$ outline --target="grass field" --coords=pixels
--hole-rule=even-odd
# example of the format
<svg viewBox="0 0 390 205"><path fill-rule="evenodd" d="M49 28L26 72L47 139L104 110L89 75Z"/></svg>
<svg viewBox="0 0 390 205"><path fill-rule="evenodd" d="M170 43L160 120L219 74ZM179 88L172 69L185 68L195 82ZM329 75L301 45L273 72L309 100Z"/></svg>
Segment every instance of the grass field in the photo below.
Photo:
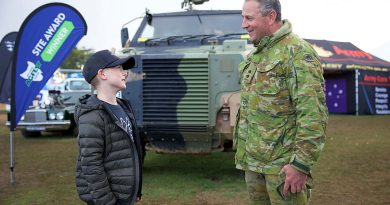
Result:
<svg viewBox="0 0 390 205"><path fill-rule="evenodd" d="M329 205L340 204L369 204L390 204L390 139L390 116L353 116L331 115L327 132L327 142L319 162L314 169L315 187L311 204ZM72 136L57 136L53 134L38 138L23 138L19 132L14 133L14 151L16 186L10 186L9 163L9 132L4 125L5 117L3 112L0 117L0 205L17 205L54 204L59 205L82 204L77 195L74 183L74 174L76 154L76 139ZM140 205L155 204L183 204L194 205L202 204L207 205L216 204L248 204L248 200L242 173L234 168L234 153L225 152L208 155L165 155L148 152L145 160L143 198Z"/></svg>

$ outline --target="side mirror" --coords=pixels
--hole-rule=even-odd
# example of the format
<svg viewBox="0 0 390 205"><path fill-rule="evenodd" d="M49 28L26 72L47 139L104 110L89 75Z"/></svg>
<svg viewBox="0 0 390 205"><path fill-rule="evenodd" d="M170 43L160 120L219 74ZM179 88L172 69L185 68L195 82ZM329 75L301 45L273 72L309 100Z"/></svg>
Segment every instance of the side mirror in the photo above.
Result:
<svg viewBox="0 0 390 205"><path fill-rule="evenodd" d="M126 43L129 38L128 28L126 27L125 27L121 29L121 41L122 47L124 47Z"/></svg>
<svg viewBox="0 0 390 205"><path fill-rule="evenodd" d="M146 13L146 18L148 26L149 25L153 24L152 23L153 16L152 15L149 11L150 10L146 10L145 15Z"/></svg>

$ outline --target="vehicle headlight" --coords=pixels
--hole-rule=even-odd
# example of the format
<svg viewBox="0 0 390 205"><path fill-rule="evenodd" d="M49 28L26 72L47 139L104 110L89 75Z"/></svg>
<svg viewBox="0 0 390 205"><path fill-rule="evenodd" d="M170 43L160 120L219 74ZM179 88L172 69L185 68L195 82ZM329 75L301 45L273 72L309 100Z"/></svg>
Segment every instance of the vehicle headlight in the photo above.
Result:
<svg viewBox="0 0 390 205"><path fill-rule="evenodd" d="M54 113L49 113L49 118L50 120L54 120L56 118L56 114Z"/></svg>
<svg viewBox="0 0 390 205"><path fill-rule="evenodd" d="M25 117L25 115L22 115L21 119L19 120L24 121Z"/></svg>
<svg viewBox="0 0 390 205"><path fill-rule="evenodd" d="M63 120L64 118L64 113L62 112L58 112L56 115L56 119L59 120Z"/></svg>

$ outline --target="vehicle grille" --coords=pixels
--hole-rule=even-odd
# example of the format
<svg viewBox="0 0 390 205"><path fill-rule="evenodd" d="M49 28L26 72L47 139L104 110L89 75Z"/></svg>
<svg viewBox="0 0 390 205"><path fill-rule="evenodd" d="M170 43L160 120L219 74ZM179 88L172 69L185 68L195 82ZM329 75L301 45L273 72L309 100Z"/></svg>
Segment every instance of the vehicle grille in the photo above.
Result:
<svg viewBox="0 0 390 205"><path fill-rule="evenodd" d="M171 125L175 126L186 125L195 126L204 125L208 125L209 101L209 86L208 59L198 58L185 59L143 59L143 71L145 75L143 82L143 117L144 125Z"/></svg>
<svg viewBox="0 0 390 205"><path fill-rule="evenodd" d="M28 110L25 114L25 116L24 121L27 122L42 122L47 120L46 112L44 110L30 111Z"/></svg>

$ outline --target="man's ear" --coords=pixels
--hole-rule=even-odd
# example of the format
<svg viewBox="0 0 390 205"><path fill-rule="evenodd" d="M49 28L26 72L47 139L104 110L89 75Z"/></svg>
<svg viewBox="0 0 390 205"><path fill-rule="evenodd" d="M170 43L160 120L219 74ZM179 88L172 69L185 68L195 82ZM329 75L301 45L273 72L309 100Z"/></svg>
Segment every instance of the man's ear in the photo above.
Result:
<svg viewBox="0 0 390 205"><path fill-rule="evenodd" d="M276 20L277 14L275 10L271 10L267 16L268 18L269 25L273 25L274 24Z"/></svg>

